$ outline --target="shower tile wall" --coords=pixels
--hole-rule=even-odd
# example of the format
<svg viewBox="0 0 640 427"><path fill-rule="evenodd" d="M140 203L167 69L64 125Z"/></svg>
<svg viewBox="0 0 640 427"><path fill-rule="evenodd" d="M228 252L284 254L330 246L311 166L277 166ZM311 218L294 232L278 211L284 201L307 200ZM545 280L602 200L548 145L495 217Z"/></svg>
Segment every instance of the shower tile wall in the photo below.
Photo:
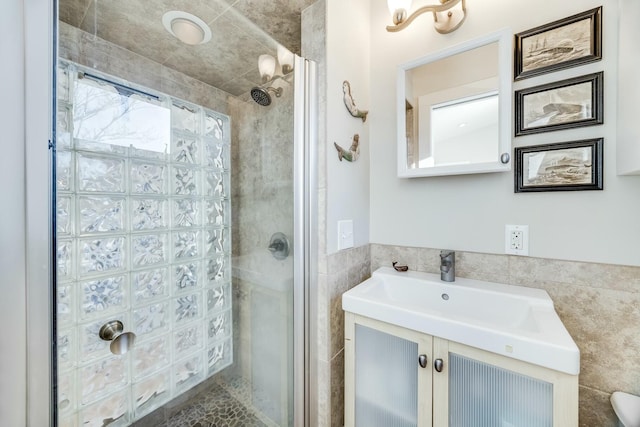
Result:
<svg viewBox="0 0 640 427"><path fill-rule="evenodd" d="M260 106L251 100L235 99L230 100L229 110L232 117L232 166L233 244L234 334L235 363L223 374L236 397L264 415L263 420L267 425L291 426L292 400L292 326L293 265L292 254L284 260L276 260L268 250L271 235L281 231L293 244L293 103L294 99L293 86L285 84L281 97L274 97L268 107Z"/></svg>
<svg viewBox="0 0 640 427"><path fill-rule="evenodd" d="M261 106L252 101L246 102L239 99L231 99L229 105L230 114L233 118L232 127L232 193L234 209L234 256L256 253L268 254L267 249L271 235L276 232L282 232L293 242L293 138L293 84L285 86L281 97L273 97L271 105L267 107Z"/></svg>
<svg viewBox="0 0 640 427"><path fill-rule="evenodd" d="M59 97L57 169L58 300L58 404L61 426L127 425L232 363L232 354L229 180L230 156L229 117L163 96L164 109L171 112L171 146L168 153L78 139L74 124L83 119L73 105L77 74L73 65L62 64L59 74ZM126 331L134 331L137 337L134 349L123 356L112 355L108 343L97 336L101 325L116 319L122 321Z"/></svg>
<svg viewBox="0 0 640 427"><path fill-rule="evenodd" d="M196 104L228 115L228 93L151 60L59 20L59 57L95 69L108 73L177 98L186 100Z"/></svg>

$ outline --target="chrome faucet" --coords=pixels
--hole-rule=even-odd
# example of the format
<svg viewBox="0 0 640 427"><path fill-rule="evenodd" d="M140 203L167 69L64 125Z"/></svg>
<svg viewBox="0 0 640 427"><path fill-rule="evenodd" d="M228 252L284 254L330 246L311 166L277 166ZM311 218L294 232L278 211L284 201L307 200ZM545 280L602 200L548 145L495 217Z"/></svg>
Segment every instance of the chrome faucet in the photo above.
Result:
<svg viewBox="0 0 640 427"><path fill-rule="evenodd" d="M455 282L455 252L451 250L441 250L440 255L441 260L440 264L441 280L448 282Z"/></svg>

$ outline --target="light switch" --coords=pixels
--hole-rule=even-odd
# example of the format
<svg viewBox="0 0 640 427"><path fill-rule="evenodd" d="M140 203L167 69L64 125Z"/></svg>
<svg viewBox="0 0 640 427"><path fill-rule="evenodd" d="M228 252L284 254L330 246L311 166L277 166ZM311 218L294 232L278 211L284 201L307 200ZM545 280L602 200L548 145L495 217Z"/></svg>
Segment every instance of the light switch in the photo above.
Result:
<svg viewBox="0 0 640 427"><path fill-rule="evenodd" d="M338 222L338 250L350 248L354 247L353 220L342 220Z"/></svg>

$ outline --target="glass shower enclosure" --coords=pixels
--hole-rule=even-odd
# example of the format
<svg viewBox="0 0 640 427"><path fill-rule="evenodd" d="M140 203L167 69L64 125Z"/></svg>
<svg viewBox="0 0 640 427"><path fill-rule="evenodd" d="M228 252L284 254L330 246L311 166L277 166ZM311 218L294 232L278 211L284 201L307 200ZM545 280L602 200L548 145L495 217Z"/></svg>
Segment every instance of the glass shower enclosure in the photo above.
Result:
<svg viewBox="0 0 640 427"><path fill-rule="evenodd" d="M304 270L309 224L308 196L313 100L313 65L296 57L279 44L226 1L196 2L190 8L226 47L183 44L162 27L161 15L180 6L165 3L117 5L60 0L56 80L56 105L53 234L56 262L53 287L55 298L55 416L58 426L292 426L305 425L305 303L308 272ZM258 56L280 52L280 60L269 76L259 75ZM238 71L244 54L253 67ZM148 34L130 39L142 27Z"/></svg>

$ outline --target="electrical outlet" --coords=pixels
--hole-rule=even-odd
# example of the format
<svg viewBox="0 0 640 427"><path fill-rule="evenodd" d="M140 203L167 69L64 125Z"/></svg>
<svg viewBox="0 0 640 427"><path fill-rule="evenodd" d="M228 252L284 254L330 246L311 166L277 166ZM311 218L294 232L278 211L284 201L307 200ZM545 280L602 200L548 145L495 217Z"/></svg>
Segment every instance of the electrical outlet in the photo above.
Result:
<svg viewBox="0 0 640 427"><path fill-rule="evenodd" d="M521 251L523 247L523 234L521 230L512 230L510 234L510 249L517 251Z"/></svg>
<svg viewBox="0 0 640 427"><path fill-rule="evenodd" d="M515 255L528 256L528 248L529 230L527 225L505 225L505 253Z"/></svg>

